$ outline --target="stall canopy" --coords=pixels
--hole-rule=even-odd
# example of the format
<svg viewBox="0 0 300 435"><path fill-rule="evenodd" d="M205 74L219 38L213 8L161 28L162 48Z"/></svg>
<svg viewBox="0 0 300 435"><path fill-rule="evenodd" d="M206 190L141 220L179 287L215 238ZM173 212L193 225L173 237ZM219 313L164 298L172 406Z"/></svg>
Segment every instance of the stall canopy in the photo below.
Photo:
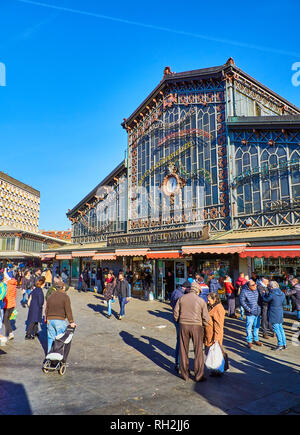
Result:
<svg viewBox="0 0 300 435"><path fill-rule="evenodd" d="M72 252L72 256L73 258L78 257L92 257L97 253L94 251L79 251L75 252Z"/></svg>
<svg viewBox="0 0 300 435"><path fill-rule="evenodd" d="M141 249L138 248L134 249L124 249L116 250L115 253L116 256L146 256L149 250L148 248L143 248Z"/></svg>
<svg viewBox="0 0 300 435"><path fill-rule="evenodd" d="M72 254L57 254L56 257L57 260L71 260L72 258Z"/></svg>
<svg viewBox="0 0 300 435"><path fill-rule="evenodd" d="M183 256L181 251L153 251L147 253L146 256L147 259L171 259L182 258Z"/></svg>
<svg viewBox="0 0 300 435"><path fill-rule="evenodd" d="M241 254L240 252L240 257L244 258L247 257L266 257L264 258L273 257L283 257L281 258L290 257L300 257L300 245L293 245L283 246L277 245L279 246L265 246L247 247Z"/></svg>
<svg viewBox="0 0 300 435"><path fill-rule="evenodd" d="M115 255L112 253L96 253L92 258L92 260L116 260L116 255Z"/></svg>
<svg viewBox="0 0 300 435"><path fill-rule="evenodd" d="M209 254L227 254L240 253L244 252L247 246L247 244L239 243L235 243L237 244L225 244L207 245L187 246L183 246L182 249L182 253L187 255L192 254L202 253Z"/></svg>

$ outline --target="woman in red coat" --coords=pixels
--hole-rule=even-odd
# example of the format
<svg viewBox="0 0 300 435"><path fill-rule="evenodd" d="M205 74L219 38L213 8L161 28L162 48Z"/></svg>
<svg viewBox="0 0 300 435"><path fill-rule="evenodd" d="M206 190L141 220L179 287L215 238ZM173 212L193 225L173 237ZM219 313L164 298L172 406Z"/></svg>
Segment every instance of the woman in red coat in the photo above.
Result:
<svg viewBox="0 0 300 435"><path fill-rule="evenodd" d="M224 282L225 291L227 296L228 308L228 316L233 318L237 318L237 316L235 314L235 290L233 285L228 275L226 275Z"/></svg>
<svg viewBox="0 0 300 435"><path fill-rule="evenodd" d="M4 301L4 311L3 322L5 326L6 336L8 335L8 339L10 340L14 338L14 335L12 331L12 327L10 319L9 319L16 306L17 286L17 280L13 278L7 281L7 292Z"/></svg>

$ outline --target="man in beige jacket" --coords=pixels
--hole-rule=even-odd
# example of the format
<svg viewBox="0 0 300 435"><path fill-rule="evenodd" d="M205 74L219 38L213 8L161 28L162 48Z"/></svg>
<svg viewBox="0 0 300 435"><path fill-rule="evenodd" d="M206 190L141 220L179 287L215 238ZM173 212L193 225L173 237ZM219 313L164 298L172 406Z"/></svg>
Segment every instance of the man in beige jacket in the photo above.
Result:
<svg viewBox="0 0 300 435"><path fill-rule="evenodd" d="M194 370L196 383L204 380L204 362L203 345L204 327L208 324L210 319L206 303L199 295L201 288L198 283L193 282L189 293L184 294L177 302L174 311L174 320L180 324L180 343L179 358L180 356L179 368L182 378L187 381L189 378L189 344L191 338L194 346Z"/></svg>

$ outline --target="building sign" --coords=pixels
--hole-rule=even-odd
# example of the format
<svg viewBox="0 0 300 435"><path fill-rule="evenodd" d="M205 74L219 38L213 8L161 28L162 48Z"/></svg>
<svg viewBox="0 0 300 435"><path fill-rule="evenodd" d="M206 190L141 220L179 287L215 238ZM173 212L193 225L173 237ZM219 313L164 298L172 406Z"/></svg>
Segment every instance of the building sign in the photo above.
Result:
<svg viewBox="0 0 300 435"><path fill-rule="evenodd" d="M167 243L186 242L190 240L206 240L209 238L208 231L208 227L204 226L202 230L193 231L181 230L173 230L152 232L152 233L147 232L143 232L130 235L118 236L108 236L107 241L107 246L111 247L114 246L143 246L164 244Z"/></svg>

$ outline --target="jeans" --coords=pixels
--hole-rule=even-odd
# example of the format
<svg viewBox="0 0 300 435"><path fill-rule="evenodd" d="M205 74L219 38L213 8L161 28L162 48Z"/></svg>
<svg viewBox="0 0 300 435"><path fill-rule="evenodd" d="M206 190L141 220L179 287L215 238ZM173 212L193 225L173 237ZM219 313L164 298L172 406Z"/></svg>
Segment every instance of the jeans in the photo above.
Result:
<svg viewBox="0 0 300 435"><path fill-rule="evenodd" d="M128 283L129 289L129 297L131 297L131 284Z"/></svg>
<svg viewBox="0 0 300 435"><path fill-rule="evenodd" d="M53 319L54 320L49 320L49 322L47 326L48 336L48 353L50 352L51 348L56 336L62 333L64 333L67 327L67 323L65 320Z"/></svg>
<svg viewBox="0 0 300 435"><path fill-rule="evenodd" d="M243 320L244 316L244 309L241 305L240 307L240 311L241 315L240 319Z"/></svg>
<svg viewBox="0 0 300 435"><path fill-rule="evenodd" d="M246 317L246 327L247 335L246 339L248 343L252 343L253 339L253 337L255 342L259 341L259 337L258 334L260 326L260 316L249 315L247 316ZM253 330L253 335L252 332L252 328Z"/></svg>
<svg viewBox="0 0 300 435"><path fill-rule="evenodd" d="M112 309L111 311L112 303L112 299L111 299L107 301L108 312L107 313L110 317L111 315Z"/></svg>
<svg viewBox="0 0 300 435"><path fill-rule="evenodd" d="M300 310L297 310L297 319L300 323Z"/></svg>
<svg viewBox="0 0 300 435"><path fill-rule="evenodd" d="M120 316L124 316L125 314L125 307L126 297L119 296L120 312Z"/></svg>
<svg viewBox="0 0 300 435"><path fill-rule="evenodd" d="M285 334L282 323L277 323L279 324L272 324L273 331L274 331L277 337L278 342L278 346L286 346L286 339Z"/></svg>
<svg viewBox="0 0 300 435"><path fill-rule="evenodd" d="M31 292L31 289L27 289L23 295L21 302L21 304L27 304L29 296Z"/></svg>

